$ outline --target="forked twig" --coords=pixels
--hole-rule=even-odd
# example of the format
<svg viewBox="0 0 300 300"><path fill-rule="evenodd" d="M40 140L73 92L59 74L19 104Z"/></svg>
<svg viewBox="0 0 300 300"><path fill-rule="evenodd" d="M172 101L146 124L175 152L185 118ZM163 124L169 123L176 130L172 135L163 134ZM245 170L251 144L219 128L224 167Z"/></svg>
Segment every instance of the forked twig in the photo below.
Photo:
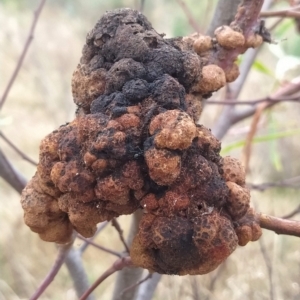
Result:
<svg viewBox="0 0 300 300"><path fill-rule="evenodd" d="M114 273L126 267L133 267L132 262L130 256L121 258L114 262L114 264L103 273L87 291L83 294L79 300L86 300L89 295L106 279Z"/></svg>
<svg viewBox="0 0 300 300"><path fill-rule="evenodd" d="M124 289L120 294L120 299L122 299L122 296L123 294L131 289L138 287L140 285L145 282L152 277L152 275L150 272L146 277L140 280L136 283Z"/></svg>

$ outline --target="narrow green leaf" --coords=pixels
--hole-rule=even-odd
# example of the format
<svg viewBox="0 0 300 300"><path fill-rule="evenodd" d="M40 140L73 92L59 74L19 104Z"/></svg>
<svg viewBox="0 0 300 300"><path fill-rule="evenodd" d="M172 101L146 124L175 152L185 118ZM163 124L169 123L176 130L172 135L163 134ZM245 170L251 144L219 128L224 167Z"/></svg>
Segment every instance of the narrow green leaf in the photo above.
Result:
<svg viewBox="0 0 300 300"><path fill-rule="evenodd" d="M271 133L266 135L258 136L253 139L253 143L266 142L279 139L282 138L291 136L300 135L300 129L294 129L296 130L292 130L280 132ZM221 153L221 155L225 155L229 153L230 151L241 148L242 147L245 145L245 140L241 140L230 144L222 148Z"/></svg>

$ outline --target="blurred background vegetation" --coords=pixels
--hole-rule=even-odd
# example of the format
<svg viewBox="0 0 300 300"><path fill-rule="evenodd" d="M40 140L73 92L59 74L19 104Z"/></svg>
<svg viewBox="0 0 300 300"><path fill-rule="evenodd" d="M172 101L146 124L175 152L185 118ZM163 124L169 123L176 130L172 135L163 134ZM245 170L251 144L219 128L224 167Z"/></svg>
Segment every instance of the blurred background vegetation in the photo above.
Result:
<svg viewBox="0 0 300 300"><path fill-rule="evenodd" d="M141 1L131 0L49 0L42 11L28 55L0 115L0 130L24 152L37 162L39 141L47 134L74 117L75 107L73 103L70 84L72 73L79 61L86 34L106 10L123 7L138 8ZM270 299L270 289L274 291L274 299L300 299L300 256L299 239L294 237L278 236L272 232L264 231L261 241L249 244L244 248L239 247L220 268L208 275L190 277L164 276L156 291L154 299L174 300L178 299ZM23 224L23 214L19 201L20 196L0 177L0 300L28 299L49 270L56 256L56 246L42 241ZM300 124L300 103L284 102L265 112L260 122L252 152L248 182L255 183L270 182L300 176L299 146ZM300 75L300 38L293 19L287 19L279 24L273 34L276 45L264 45L252 68L241 95L241 99L252 100L271 95L283 82ZM38 1L0 0L0 93L4 91L25 42ZM145 0L144 13L159 33L164 33L169 37L187 35L194 32L187 17L176 0ZM262 192L252 191L253 206L259 211L277 216L285 215L299 205L300 194L298 189L276 188ZM222 142L224 154L240 158L243 142L249 129L250 119L233 126ZM91 283L116 259L90 246L84 254L84 263ZM63 267L53 283L40 299L63 299L72 300L76 298L67 270ZM185 2L204 34L212 17L216 1L185 0ZM0 139L0 147L17 169L29 180L36 169L10 149L4 141ZM106 230L97 237L96 242L104 246L120 251L122 246L114 229L109 225ZM213 127L222 109L220 105L207 105L200 120L206 127ZM109 299L112 292L115 276L111 276L95 293L98 299ZM127 235L130 217L121 217L120 221ZM288 6L287 1L276 1L273 10ZM225 91L221 90L212 97L221 100ZM82 242L77 240L74 247L79 247ZM275 20L268 20L267 24L272 25Z"/></svg>

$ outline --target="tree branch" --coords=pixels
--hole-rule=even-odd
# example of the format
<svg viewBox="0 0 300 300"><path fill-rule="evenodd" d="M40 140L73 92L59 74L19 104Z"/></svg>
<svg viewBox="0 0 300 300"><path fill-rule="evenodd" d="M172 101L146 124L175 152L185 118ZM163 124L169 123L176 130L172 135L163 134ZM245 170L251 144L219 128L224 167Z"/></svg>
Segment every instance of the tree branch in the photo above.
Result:
<svg viewBox="0 0 300 300"><path fill-rule="evenodd" d="M119 235L121 242L122 242L127 253L129 254L130 250L127 243L126 242L123 235L123 231L119 223L116 218L113 218L111 222L112 222L112 226L116 229Z"/></svg>
<svg viewBox="0 0 300 300"><path fill-rule="evenodd" d="M52 282L59 271L65 260L73 244L75 238L75 234L73 234L73 237L71 242L63 245L58 245L58 254L56 259L50 271L36 291L30 298L30 300L37 300L43 293L51 283Z"/></svg>
<svg viewBox="0 0 300 300"><path fill-rule="evenodd" d="M152 276L145 284L141 285L137 291L137 292L134 299L137 300L149 300L153 299L153 296L157 286L162 277L162 275L157 273L153 273Z"/></svg>
<svg viewBox="0 0 300 300"><path fill-rule="evenodd" d="M0 177L1 177L14 189L19 193L21 193L24 188L26 184L26 179L16 170L14 168L10 163L0 148Z"/></svg>
<svg viewBox="0 0 300 300"><path fill-rule="evenodd" d="M278 187L295 188L300 188L300 176L298 176L291 178L282 180L277 182L270 182L259 184L247 183L247 187L251 189L254 189L260 191L265 191L266 189Z"/></svg>
<svg viewBox="0 0 300 300"><path fill-rule="evenodd" d="M299 214L300 212L300 205L298 205L293 211L288 214L281 217L281 218L285 219L289 219L296 215L297 214Z"/></svg>
<svg viewBox="0 0 300 300"><path fill-rule="evenodd" d="M107 248L97 244L91 240L88 239L83 237L84 236L78 235L78 238L82 240L91 245L100 250L116 256L120 258L122 257L122 254L118 252Z"/></svg>
<svg viewBox="0 0 300 300"><path fill-rule="evenodd" d="M87 274L84 268L81 257L81 253L78 249L77 251L73 246L68 253L65 259L65 263L66 265L71 278L72 278L73 284L76 291L76 294L78 298L88 289L89 285ZM86 299L89 300L93 300L96 298L92 295L88 295L90 296Z"/></svg>
<svg viewBox="0 0 300 300"><path fill-rule="evenodd" d="M119 259L99 277L93 285L81 296L79 300L86 300L89 295L106 279L114 273L125 268L126 267L133 267L130 257L124 257Z"/></svg>
<svg viewBox="0 0 300 300"><path fill-rule="evenodd" d="M116 279L115 284L112 300L119 300L120 293L124 291L127 287L132 285L139 281L143 273L143 269L139 268L135 268L127 269L128 268L121 270L118 274ZM137 233L139 226L139 222L143 214L142 210L138 210L133 214L129 234L127 240L127 245L131 246L133 239ZM136 287L125 292L122 296L122 300L130 300L134 299L134 295L136 291Z"/></svg>
<svg viewBox="0 0 300 300"><path fill-rule="evenodd" d="M273 231L278 234L290 235L293 236L300 237L300 222L298 221L289 220L271 216L261 213L257 213L256 216L261 228L267 229Z"/></svg>
<svg viewBox="0 0 300 300"><path fill-rule="evenodd" d="M17 76L22 65L28 49L33 39L34 35L34 31L39 17L46 0L41 0L38 6L38 7L34 13L34 16L30 30L22 52L18 61L15 69L10 79L2 96L0 102L0 110L1 110L5 102L11 88Z"/></svg>
<svg viewBox="0 0 300 300"><path fill-rule="evenodd" d="M0 137L15 151L25 160L32 164L32 165L37 166L37 163L34 161L28 156L13 144L0 130Z"/></svg>
<svg viewBox="0 0 300 300"><path fill-rule="evenodd" d="M242 1L243 0L219 0L216 7L213 18L209 26L206 34L211 36L215 35L214 34L215 29L223 25L229 25L233 20L235 16L238 6Z"/></svg>
<svg viewBox="0 0 300 300"><path fill-rule="evenodd" d="M294 18L300 18L300 12L295 10L299 10L300 9L300 5L284 10L276 11L264 11L260 13L260 16L265 18L274 17Z"/></svg>

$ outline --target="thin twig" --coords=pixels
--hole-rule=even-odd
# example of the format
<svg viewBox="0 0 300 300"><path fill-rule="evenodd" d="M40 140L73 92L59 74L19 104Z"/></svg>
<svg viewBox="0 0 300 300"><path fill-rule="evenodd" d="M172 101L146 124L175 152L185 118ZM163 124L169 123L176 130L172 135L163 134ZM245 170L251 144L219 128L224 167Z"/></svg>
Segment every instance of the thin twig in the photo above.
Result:
<svg viewBox="0 0 300 300"><path fill-rule="evenodd" d="M270 291L270 300L273 300L274 298L274 292L273 275L273 268L272 263L268 254L268 251L267 251L263 242L263 239L260 239L259 241L260 247L262 254L263 257L267 268L269 280L270 288L269 293Z"/></svg>
<svg viewBox="0 0 300 300"><path fill-rule="evenodd" d="M96 233L90 238L86 240L90 241L93 241L98 234L109 224L107 223L109 222L105 221L98 225L98 227ZM87 248L87 247L91 244L86 241L80 246L80 248L78 249L81 255L83 254L83 253Z"/></svg>
<svg viewBox="0 0 300 300"><path fill-rule="evenodd" d="M298 176L291 178L282 180L277 182L270 182L259 184L247 183L247 187L251 188L249 189L254 189L260 191L265 191L266 189L279 187L290 188L296 188L294 189L300 188L300 176Z"/></svg>
<svg viewBox="0 0 300 300"><path fill-rule="evenodd" d="M131 289L133 289L137 287L148 280L152 277L152 275L150 272L146 277L140 280L136 283L124 289L120 294L120 299L122 299L123 294L130 290Z"/></svg>
<svg viewBox="0 0 300 300"><path fill-rule="evenodd" d="M28 156L13 144L1 131L0 133L0 137L14 150L19 154L22 158L35 166L37 166L37 163Z"/></svg>
<svg viewBox="0 0 300 300"><path fill-rule="evenodd" d="M73 285L76 292L76 294L78 298L88 289L89 285L88 277L83 265L82 257L81 256L81 252L73 247L72 247L68 253L68 254L65 259L65 263L68 270L70 276L73 282ZM95 300L95 297L93 295L89 295L88 300Z"/></svg>
<svg viewBox="0 0 300 300"><path fill-rule="evenodd" d="M130 251L130 250L124 238L123 231L120 225L117 220L118 219L113 218L111 222L112 222L112 226L115 227L115 228L119 234L120 239L124 246L127 253L131 252Z"/></svg>
<svg viewBox="0 0 300 300"><path fill-rule="evenodd" d="M293 211L288 214L281 217L281 218L285 219L289 219L296 215L297 214L299 214L300 212L300 205L298 205Z"/></svg>
<svg viewBox="0 0 300 300"><path fill-rule="evenodd" d="M211 105L209 104L215 105L213 104L222 105L232 105L236 106L239 105L256 105L267 101L268 102L300 102L300 96L298 95L294 95L296 96L290 96L286 97L278 98L267 97L255 100L245 100L240 101L232 100L223 100L225 101L211 100L207 101L206 104Z"/></svg>
<svg viewBox="0 0 300 300"><path fill-rule="evenodd" d="M151 278L144 284L139 286L138 290L136 294L135 300L149 300L153 299L153 296L156 288L158 284L162 277L162 275L157 273L153 273Z"/></svg>
<svg viewBox="0 0 300 300"><path fill-rule="evenodd" d="M1 177L13 188L20 194L26 185L26 180L23 176L23 175L18 172L11 164L4 154L0 148L0 177Z"/></svg>
<svg viewBox="0 0 300 300"><path fill-rule="evenodd" d="M258 124L262 115L263 111L265 108L267 104L267 102L265 102L258 105L255 113L252 119L249 132L248 133L245 142L245 144L242 151L243 157L242 161L245 169L245 170L246 175L249 169L249 165L251 154L252 146L252 142L257 131Z"/></svg>
<svg viewBox="0 0 300 300"><path fill-rule="evenodd" d="M89 295L106 279L114 273L126 267L133 267L131 260L132 259L128 256L129 257L123 257L114 262L114 264L103 273L87 291L81 296L79 300L86 300Z"/></svg>
<svg viewBox="0 0 300 300"><path fill-rule="evenodd" d="M39 17L46 0L41 0L37 8L34 13L34 16L29 33L22 52L20 56L15 69L9 81L1 98L0 103L0 110L1 110L6 100L10 90L17 76L22 65L28 49L34 37L34 31Z"/></svg>
<svg viewBox="0 0 300 300"><path fill-rule="evenodd" d="M80 235L78 235L78 238L93 246L98 249L111 254L116 256L120 258L122 257L122 254L113 250L107 248L97 244L91 240L87 239Z"/></svg>
<svg viewBox="0 0 300 300"><path fill-rule="evenodd" d="M300 9L300 5L296 6L295 6L289 9L277 11L264 11L260 13L260 16L265 18L272 17L283 17L300 18L300 12L297 11L295 11Z"/></svg>
<svg viewBox="0 0 300 300"><path fill-rule="evenodd" d="M201 30L198 24L192 14L190 10L187 6L185 2L182 0L177 0L177 2L184 12L189 22L193 29L197 32L201 32Z"/></svg>
<svg viewBox="0 0 300 300"><path fill-rule="evenodd" d="M257 212L256 217L261 227L262 228L267 229L273 231L278 234L290 235L293 236L300 237L300 221L289 220L271 216L262 213L258 213Z"/></svg>
<svg viewBox="0 0 300 300"><path fill-rule="evenodd" d="M118 272L116 278L114 285L114 289L113 293L112 300L117 300L121 292L126 288L134 284L141 279L143 272L143 268L125 268ZM130 247L132 243L134 238L137 234L139 229L139 223L141 218L143 214L143 210L138 210L131 216L131 224L129 232L126 240L126 244ZM122 300L133 300L136 293L135 287L123 294ZM144 287L149 281L142 286L140 287Z"/></svg>
<svg viewBox="0 0 300 300"><path fill-rule="evenodd" d="M58 253L55 261L51 269L48 274L45 278L42 283L35 292L30 298L30 300L35 300L39 298L51 283L52 282L59 271L65 260L67 255L69 252L73 244L75 238L75 234L74 234L71 242L67 244L61 245L58 246Z"/></svg>

